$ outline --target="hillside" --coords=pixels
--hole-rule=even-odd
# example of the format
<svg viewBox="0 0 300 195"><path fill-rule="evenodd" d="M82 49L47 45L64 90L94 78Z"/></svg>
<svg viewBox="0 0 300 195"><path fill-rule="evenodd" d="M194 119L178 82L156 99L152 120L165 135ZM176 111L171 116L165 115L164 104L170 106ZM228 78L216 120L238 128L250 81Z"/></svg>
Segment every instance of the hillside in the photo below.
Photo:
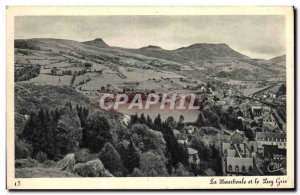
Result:
<svg viewBox="0 0 300 195"><path fill-rule="evenodd" d="M173 50L167 50L157 46L151 45L137 49L132 49L115 47L111 47L100 38L91 41L81 42L71 40L55 39L43 39L15 40L15 48L17 49L16 62L16 66L22 67L24 63L28 65L28 61L32 64L32 59L35 59L35 63L43 66L49 64L53 67L63 64L63 69L67 71L70 69L78 71L82 71L84 67L84 63L93 63L93 70L106 70L111 73L115 73L121 78L106 78L105 82L111 80L120 80L116 83L122 83L121 79L125 79L130 82L133 81L140 81L144 79L161 78L159 77L175 74L172 77L190 76L196 79L201 78L207 75L221 77L229 77L234 74L234 77L249 80L274 77L282 69L278 68L273 69L270 65L275 64L284 57L269 60L256 61L234 50L228 45L223 43L219 44L199 43ZM33 79L33 81L38 80L42 80L49 84L49 76L45 75L41 78ZM137 70L141 70L149 76L136 76ZM65 81L69 85L71 81L71 77L65 76L62 81ZM37 75L20 75L20 79L34 77ZM36 61L43 57L43 61ZM29 55L25 50L29 50ZM32 67L27 67L27 69L32 69ZM27 71L24 68L23 72ZM45 72L45 69L40 70Z"/></svg>
<svg viewBox="0 0 300 195"><path fill-rule="evenodd" d="M223 43L219 44L198 43L197 43L189 46L188 47L184 47L174 50L175 53L179 54L179 55L189 59L200 60L204 59L225 58L236 58L234 59L248 58L248 57L236 51L231 48L226 44Z"/></svg>
<svg viewBox="0 0 300 195"><path fill-rule="evenodd" d="M271 59L269 61L276 63L281 63L286 62L286 55L281 55L283 56L278 56Z"/></svg>
<svg viewBox="0 0 300 195"><path fill-rule="evenodd" d="M91 41L81 42L87 45L93 46L101 48L109 47L109 45L104 42L101 38L97 38L97 39Z"/></svg>

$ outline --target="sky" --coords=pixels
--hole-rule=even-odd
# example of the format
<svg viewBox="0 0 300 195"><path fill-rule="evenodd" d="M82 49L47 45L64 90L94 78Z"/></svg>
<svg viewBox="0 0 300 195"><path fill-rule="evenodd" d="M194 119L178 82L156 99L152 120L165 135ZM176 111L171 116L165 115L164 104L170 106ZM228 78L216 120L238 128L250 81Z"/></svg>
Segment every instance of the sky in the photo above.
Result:
<svg viewBox="0 0 300 195"><path fill-rule="evenodd" d="M242 16L201 16L196 16L21 16L15 17L15 39L44 38L53 38L66 39L80 41L86 41L101 38L111 46L130 48L138 48L150 45L155 45L169 50L187 46L197 43L225 43L237 51L250 57L268 59L285 54L285 20L284 16L275 15L257 16L244 15Z"/></svg>

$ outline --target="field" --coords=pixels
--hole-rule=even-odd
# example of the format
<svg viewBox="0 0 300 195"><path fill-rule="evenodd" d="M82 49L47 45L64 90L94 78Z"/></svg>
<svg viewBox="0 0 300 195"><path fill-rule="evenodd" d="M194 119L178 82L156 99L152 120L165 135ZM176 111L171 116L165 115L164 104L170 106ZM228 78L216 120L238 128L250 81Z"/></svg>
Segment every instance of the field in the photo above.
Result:
<svg viewBox="0 0 300 195"><path fill-rule="evenodd" d="M29 83L36 83L44 85L70 85L72 77L71 75L58 76L54 75L43 74L39 74L38 77L33 78L28 81L24 81L24 82Z"/></svg>

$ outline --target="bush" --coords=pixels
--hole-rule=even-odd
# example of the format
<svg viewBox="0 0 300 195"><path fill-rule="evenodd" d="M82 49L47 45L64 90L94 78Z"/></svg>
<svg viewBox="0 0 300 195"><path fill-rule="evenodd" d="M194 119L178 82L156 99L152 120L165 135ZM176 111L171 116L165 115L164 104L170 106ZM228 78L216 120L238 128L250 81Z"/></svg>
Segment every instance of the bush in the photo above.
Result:
<svg viewBox="0 0 300 195"><path fill-rule="evenodd" d="M99 152L102 148L106 142L110 142L112 140L112 136L110 133L110 126L107 119L103 116L102 116L98 113L93 113L87 117L86 124L83 134L83 143L93 152Z"/></svg>
<svg viewBox="0 0 300 195"><path fill-rule="evenodd" d="M102 162L105 168L110 171L113 175L118 176L122 176L122 169L123 171L122 161L120 156L116 149L108 142L109 143L106 143L100 153L99 158Z"/></svg>
<svg viewBox="0 0 300 195"><path fill-rule="evenodd" d="M47 154L43 152L39 151L36 155L35 158L38 162L43 163L47 160Z"/></svg>
<svg viewBox="0 0 300 195"><path fill-rule="evenodd" d="M52 160L46 160L44 163L45 167L54 167L56 164L56 162Z"/></svg>
<svg viewBox="0 0 300 195"><path fill-rule="evenodd" d="M31 157L32 151L32 146L24 141L25 140L19 139L16 135L15 144L15 158L18 159L27 158Z"/></svg>
<svg viewBox="0 0 300 195"><path fill-rule="evenodd" d="M38 163L36 160L32 159L18 159L16 160L15 161L15 168L26 168L24 167L29 168L35 167L39 164Z"/></svg>
<svg viewBox="0 0 300 195"><path fill-rule="evenodd" d="M75 162L78 163L84 163L88 161L90 157L90 151L86 148L82 148L84 149L81 149L75 152Z"/></svg>

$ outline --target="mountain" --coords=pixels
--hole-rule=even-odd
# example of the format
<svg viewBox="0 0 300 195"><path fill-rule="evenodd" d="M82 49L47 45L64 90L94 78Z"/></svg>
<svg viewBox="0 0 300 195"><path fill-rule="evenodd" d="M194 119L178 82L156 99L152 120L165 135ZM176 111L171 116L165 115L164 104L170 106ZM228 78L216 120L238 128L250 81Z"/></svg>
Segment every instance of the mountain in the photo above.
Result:
<svg viewBox="0 0 300 195"><path fill-rule="evenodd" d="M270 61L274 63L285 63L286 61L286 55L281 55L283 56L278 56L273 58L268 61Z"/></svg>
<svg viewBox="0 0 300 195"><path fill-rule="evenodd" d="M89 41L81 42L71 40L44 38L37 38L33 39L15 39L15 49L24 49L31 50L32 56L59 56L65 58L71 54L72 58L88 59L101 64L110 64L111 69L118 71L116 67L129 69L136 68L150 69L156 71L168 71L185 76L202 77L205 75L230 78L232 74L238 78L251 79L255 79L259 77L272 77L285 66L277 66L278 63L272 61L283 61L284 57L275 58L270 60L256 61L236 51L226 44L222 43L218 44L202 43L197 43L186 47L182 47L174 50L167 50L155 45L151 45L137 49L133 49L116 47L112 47L107 44L100 38ZM19 62L22 62L22 57L20 57ZM275 69L272 66L280 67Z"/></svg>
<svg viewBox="0 0 300 195"><path fill-rule="evenodd" d="M191 59L198 59L196 60L203 59L226 58L233 58L237 59L248 58L250 58L234 50L226 44L222 43L218 44L200 43L197 43L189 46L187 47L183 47L175 50L173 51L177 53L184 57Z"/></svg>
<svg viewBox="0 0 300 195"><path fill-rule="evenodd" d="M88 45L97 47L101 48L105 48L110 47L109 45L104 42L101 38L97 38L95 39L90 41L82 42L83 43Z"/></svg>
<svg viewBox="0 0 300 195"><path fill-rule="evenodd" d="M161 47L153 45L150 45L145 47L139 48L142 50L163 50Z"/></svg>

